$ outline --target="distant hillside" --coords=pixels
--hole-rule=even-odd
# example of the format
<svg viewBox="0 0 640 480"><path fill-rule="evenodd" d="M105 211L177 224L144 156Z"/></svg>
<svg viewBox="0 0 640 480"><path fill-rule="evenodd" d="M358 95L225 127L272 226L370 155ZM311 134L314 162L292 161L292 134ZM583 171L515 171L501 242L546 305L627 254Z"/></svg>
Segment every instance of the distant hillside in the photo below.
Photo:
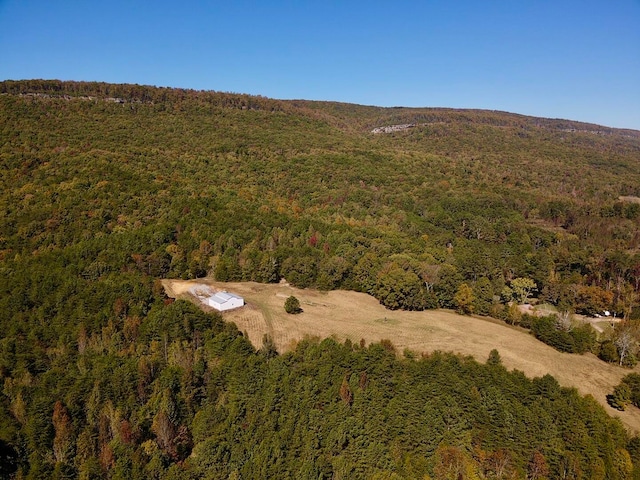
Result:
<svg viewBox="0 0 640 480"><path fill-rule="evenodd" d="M179 103L189 99L224 106L236 106L242 109L266 109L270 110L285 109L287 104L299 109L324 112L335 118L357 124L363 128L379 126L383 124L422 123L471 123L507 127L538 127L567 132L587 132L602 135L614 135L631 138L640 138L640 130L619 129L564 119L553 119L534 117L498 111L471 109L384 107L367 106L325 101L287 100L277 100L259 96L243 94L124 84L112 84L93 82L80 82L49 80L29 80L17 81L7 80L0 83L0 93L70 99L100 99L117 103Z"/></svg>
<svg viewBox="0 0 640 480"><path fill-rule="evenodd" d="M4 256L69 247L82 240L82 232L98 237L121 233L142 235L146 228L167 230L156 247L160 274L193 277L212 269L227 279L269 279L287 275L295 283L329 288L344 287L371 292L383 301L389 289L380 285L379 272L397 269L401 284L413 284L413 299L388 300L404 308L452 305L452 294L438 291L442 267L454 275L454 284L488 278L496 295L515 276L532 276L547 300L575 304L567 285L591 285L615 293L611 309L627 310L619 277L637 289L634 266L637 262L639 206L623 199L640 197L640 132L489 111L368 107L328 102L282 101L246 95L98 83L33 80L0 82L3 119ZM413 127L376 136L374 128L409 123ZM133 248L129 255L151 255L147 248ZM274 267L259 273L261 263ZM389 254L403 256L388 263Z"/></svg>

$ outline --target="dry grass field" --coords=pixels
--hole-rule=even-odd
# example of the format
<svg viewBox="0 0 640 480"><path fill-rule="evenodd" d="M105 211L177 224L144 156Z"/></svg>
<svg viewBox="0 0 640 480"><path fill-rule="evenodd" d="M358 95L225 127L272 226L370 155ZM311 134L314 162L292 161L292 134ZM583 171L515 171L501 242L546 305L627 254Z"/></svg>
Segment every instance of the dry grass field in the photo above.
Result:
<svg viewBox="0 0 640 480"><path fill-rule="evenodd" d="M234 322L242 332L246 332L254 345L260 348L264 333L271 335L281 353L291 348L304 336L333 337L340 342L349 339L355 343L363 339L369 343L389 338L400 353L407 348L415 352L448 351L471 356L484 362L493 348L498 350L506 367L522 371L530 378L550 373L564 386L574 387L583 394L590 394L614 416L618 416L631 431L640 432L640 410L633 407L622 413L607 406L606 396L629 370L605 363L592 354L580 355L562 353L540 342L526 332L491 319L463 316L444 310L413 312L387 310L369 295L347 291L322 292L315 290L300 290L286 284L224 283L203 279L197 281L164 280L163 284L168 295L173 298L188 298L209 310L187 291L196 284L204 284L241 295L247 303L245 307L224 313L225 320ZM284 302L289 295L295 295L300 301L303 313L289 316L284 309Z"/></svg>

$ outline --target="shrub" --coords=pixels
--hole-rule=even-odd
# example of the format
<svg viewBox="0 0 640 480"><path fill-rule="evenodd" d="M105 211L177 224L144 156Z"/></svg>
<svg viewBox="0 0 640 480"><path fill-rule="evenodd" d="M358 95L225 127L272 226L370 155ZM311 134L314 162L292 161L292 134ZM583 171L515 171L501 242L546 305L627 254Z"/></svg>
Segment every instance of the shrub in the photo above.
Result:
<svg viewBox="0 0 640 480"><path fill-rule="evenodd" d="M613 394L607 396L607 401L612 407L622 411L626 409L627 404L631 402L631 388L626 383L621 383L614 388Z"/></svg>
<svg viewBox="0 0 640 480"><path fill-rule="evenodd" d="M617 348L612 340L606 340L601 343L600 348L598 355L600 359L606 362L613 363L618 363L620 360L618 353Z"/></svg>
<svg viewBox="0 0 640 480"><path fill-rule="evenodd" d="M286 312L290 314L297 314L302 312L302 309L301 309L299 300L294 296L289 296L286 300L284 306Z"/></svg>
<svg viewBox="0 0 640 480"><path fill-rule="evenodd" d="M613 393L607 396L608 403L613 407L620 410L625 410L626 406L630 403L637 407L640 407L640 374L633 373L625 376L619 384L615 387Z"/></svg>

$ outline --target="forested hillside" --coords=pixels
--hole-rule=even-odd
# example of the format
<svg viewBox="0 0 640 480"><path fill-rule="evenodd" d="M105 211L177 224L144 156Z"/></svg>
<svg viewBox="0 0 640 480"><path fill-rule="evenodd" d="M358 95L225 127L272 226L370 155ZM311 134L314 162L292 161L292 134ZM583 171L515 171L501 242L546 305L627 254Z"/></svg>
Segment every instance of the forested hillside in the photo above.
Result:
<svg viewBox="0 0 640 480"><path fill-rule="evenodd" d="M418 360L397 360L383 345L361 346L307 343L281 357L267 347L257 354L237 330L180 302L171 305L162 294L159 278L193 278L210 274L219 280L287 281L299 287L352 289L372 294L389 308L420 309L443 307L509 318L508 300L518 300L518 287L525 280L536 284L528 293L567 312L595 313L608 309L634 324L640 287L640 133L566 121L534 118L499 112L368 107L324 102L282 101L243 95L124 85L36 80L0 83L0 366L4 384L0 414L1 468L22 478L419 478L459 478L451 465L464 465L463 478L545 478L625 478L640 458L636 443L592 401L560 388L550 377L531 381L500 368L441 354ZM399 132L373 134L375 126L412 124Z"/></svg>

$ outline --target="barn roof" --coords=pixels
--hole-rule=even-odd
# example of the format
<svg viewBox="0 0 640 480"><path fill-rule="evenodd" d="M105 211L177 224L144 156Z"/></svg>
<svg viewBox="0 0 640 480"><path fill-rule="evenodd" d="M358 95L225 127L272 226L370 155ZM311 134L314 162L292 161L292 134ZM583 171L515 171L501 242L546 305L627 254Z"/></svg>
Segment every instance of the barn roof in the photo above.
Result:
<svg viewBox="0 0 640 480"><path fill-rule="evenodd" d="M240 296L231 293L225 292L217 292L216 294L209 298L212 300L220 304L225 303L233 298L243 300Z"/></svg>

